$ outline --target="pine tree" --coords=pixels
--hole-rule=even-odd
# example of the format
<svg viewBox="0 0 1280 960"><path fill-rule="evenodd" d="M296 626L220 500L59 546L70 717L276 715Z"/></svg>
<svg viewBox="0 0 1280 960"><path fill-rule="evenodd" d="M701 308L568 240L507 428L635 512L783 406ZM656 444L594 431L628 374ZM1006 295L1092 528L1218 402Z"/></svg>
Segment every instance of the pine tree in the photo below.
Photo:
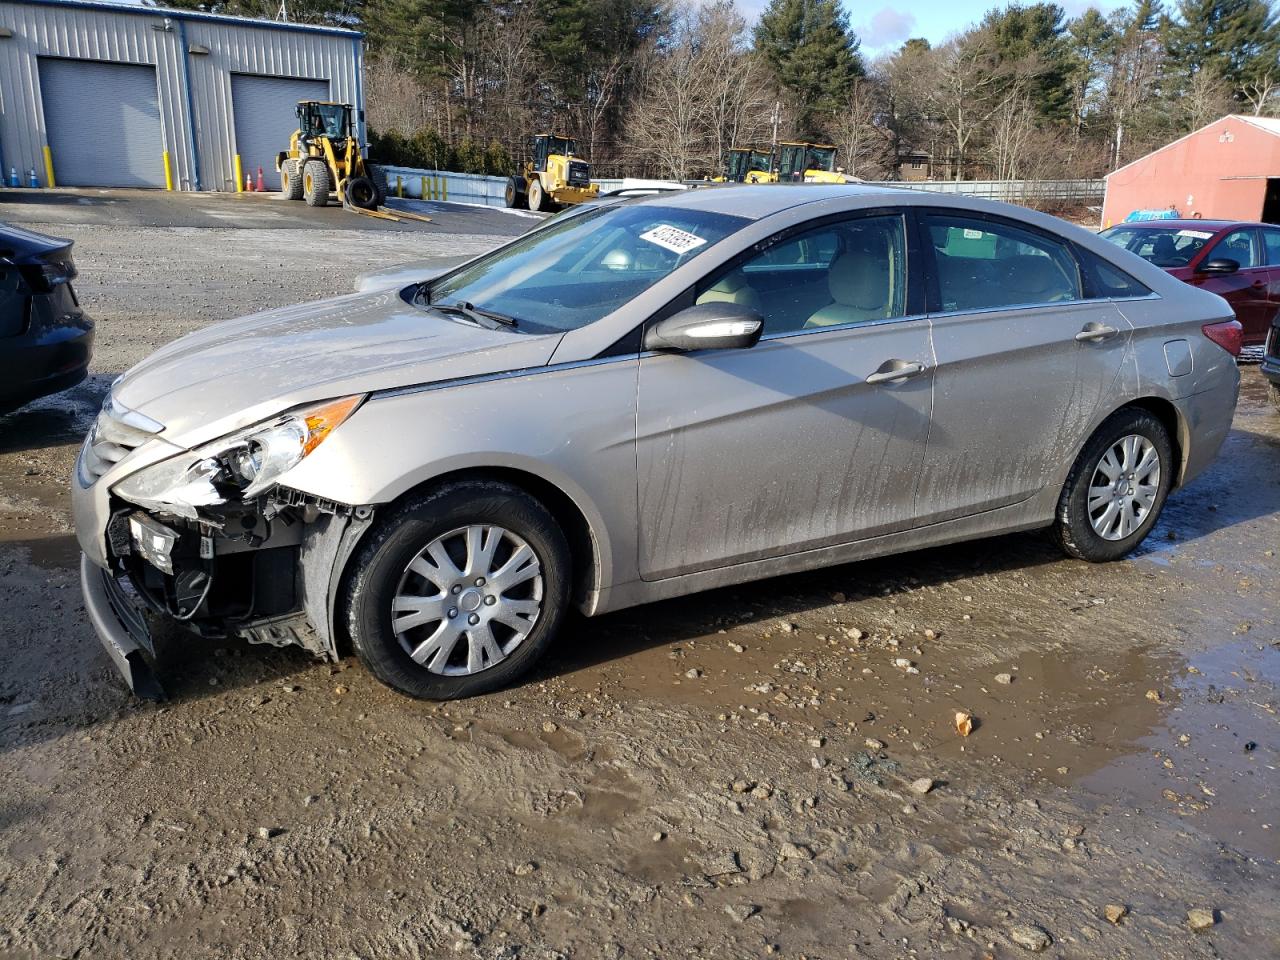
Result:
<svg viewBox="0 0 1280 960"><path fill-rule="evenodd" d="M1274 78L1279 71L1276 63L1280 57L1280 21L1266 0L1182 0L1178 9L1178 18L1169 25L1167 42L1170 58L1180 67L1186 85L1197 73L1208 72L1227 82L1237 99L1244 99L1247 88L1269 75Z"/></svg>
<svg viewBox="0 0 1280 960"><path fill-rule="evenodd" d="M1055 3L1037 3L1029 6L1011 5L1003 9L990 11L982 22L982 27L991 37L996 57L993 68L1021 66L1032 75L1029 94L1038 115L1043 119L1064 120L1071 114L1071 88L1069 78L1071 71L1070 48L1065 37L1064 10Z"/></svg>
<svg viewBox="0 0 1280 960"><path fill-rule="evenodd" d="M855 79L865 74L858 48L858 40L850 30L848 17L837 0L771 0L755 30L756 46L772 69L776 80L795 112L796 136L807 137L819 135L824 119L839 110L848 97Z"/></svg>

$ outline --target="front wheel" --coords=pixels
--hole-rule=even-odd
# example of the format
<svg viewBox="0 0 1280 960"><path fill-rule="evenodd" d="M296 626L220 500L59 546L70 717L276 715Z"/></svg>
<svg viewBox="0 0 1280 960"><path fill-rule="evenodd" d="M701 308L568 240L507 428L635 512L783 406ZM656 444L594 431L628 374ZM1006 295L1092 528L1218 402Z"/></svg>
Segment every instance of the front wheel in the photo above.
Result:
<svg viewBox="0 0 1280 960"><path fill-rule="evenodd" d="M527 199L529 210L537 212L542 212L548 209L550 205L547 195L540 181L536 179L531 179L527 188Z"/></svg>
<svg viewBox="0 0 1280 960"><path fill-rule="evenodd" d="M397 690L417 698L441 700L476 695L504 687L531 669L552 641L567 608L570 577L570 555L565 536L543 504L521 490L495 481L467 481L448 485L406 503L384 519L352 561L352 571L344 594L345 618L357 656L377 678Z"/></svg>
<svg viewBox="0 0 1280 960"><path fill-rule="evenodd" d="M1146 537L1157 520L1171 487L1175 466L1171 440L1162 422L1145 410L1130 408L1116 412L1104 422L1085 445L1069 475L1060 498L1055 531L1062 547L1069 555L1092 562L1114 561L1126 555Z"/></svg>
<svg viewBox="0 0 1280 960"><path fill-rule="evenodd" d="M306 204L313 207L322 207L327 205L332 187L329 170L324 162L317 160L309 160L304 163L302 168L303 184L303 193Z"/></svg>

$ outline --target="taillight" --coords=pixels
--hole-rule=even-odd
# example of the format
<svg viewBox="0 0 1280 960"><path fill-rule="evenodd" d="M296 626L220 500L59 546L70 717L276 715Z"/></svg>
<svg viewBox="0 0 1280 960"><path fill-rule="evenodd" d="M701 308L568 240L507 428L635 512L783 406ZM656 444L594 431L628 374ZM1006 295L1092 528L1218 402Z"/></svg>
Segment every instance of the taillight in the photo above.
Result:
<svg viewBox="0 0 1280 960"><path fill-rule="evenodd" d="M1206 337L1225 350L1234 357L1238 357L1242 351L1243 329L1239 321L1234 319L1204 324L1202 330Z"/></svg>

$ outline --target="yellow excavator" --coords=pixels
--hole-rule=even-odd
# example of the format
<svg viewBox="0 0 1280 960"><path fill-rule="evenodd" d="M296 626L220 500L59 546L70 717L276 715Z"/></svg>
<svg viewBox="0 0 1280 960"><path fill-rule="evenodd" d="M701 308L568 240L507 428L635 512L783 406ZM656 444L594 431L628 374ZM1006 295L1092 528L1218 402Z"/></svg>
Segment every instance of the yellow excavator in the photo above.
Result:
<svg viewBox="0 0 1280 960"><path fill-rule="evenodd" d="M590 182L590 166L587 161L576 157L577 142L572 138L555 134L538 134L531 139L531 160L525 161L508 180L505 190L506 207L545 211L593 199L598 196L599 186Z"/></svg>
<svg viewBox="0 0 1280 960"><path fill-rule="evenodd" d="M277 154L276 167L280 174L282 197L292 200L304 200L309 206L327 206L331 191L335 191L342 204L373 211L386 200L387 187L384 175L377 171L363 158L352 120L352 105L343 103L301 100L297 106L298 128L291 136L288 150Z"/></svg>

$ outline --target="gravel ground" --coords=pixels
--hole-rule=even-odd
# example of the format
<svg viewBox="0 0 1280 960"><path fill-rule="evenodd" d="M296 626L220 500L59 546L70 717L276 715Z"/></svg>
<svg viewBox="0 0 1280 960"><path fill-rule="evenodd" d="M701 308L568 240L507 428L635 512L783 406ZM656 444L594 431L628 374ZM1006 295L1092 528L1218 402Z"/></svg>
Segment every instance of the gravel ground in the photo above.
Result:
<svg viewBox="0 0 1280 960"><path fill-rule="evenodd" d="M573 624L539 674L517 689L447 706L411 702L380 686L353 661L320 665L299 651L191 641L172 668L173 699L160 707L129 698L97 643L80 602L66 486L77 444L110 378L167 340L220 318L347 290L355 273L380 263L483 248L529 224L440 210L427 230L364 230L364 221L234 225L201 212L215 201L145 197L165 215L130 215L126 203L89 217L85 203L14 204L0 194L0 215L76 239L82 300L100 322L95 378L81 388L0 419L0 637L8 665L0 679L0 957L416 958L865 957L1257 958L1280 956L1280 731L1277 719L1280 642L1275 606L1280 427L1255 370L1248 370L1234 431L1211 471L1175 496L1139 555L1105 567L1065 560L1038 535L1001 538L736 587ZM957 710L973 715L971 735L956 733Z"/></svg>

